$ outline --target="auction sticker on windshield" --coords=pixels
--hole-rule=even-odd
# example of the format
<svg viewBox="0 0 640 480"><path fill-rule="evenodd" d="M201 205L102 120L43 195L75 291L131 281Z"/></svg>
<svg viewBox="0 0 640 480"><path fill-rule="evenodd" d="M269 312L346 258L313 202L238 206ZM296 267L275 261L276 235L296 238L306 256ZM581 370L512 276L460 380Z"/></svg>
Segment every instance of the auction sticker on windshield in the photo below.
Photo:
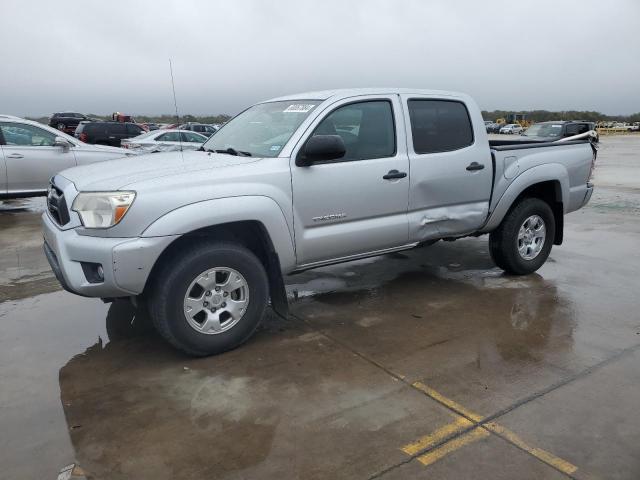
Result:
<svg viewBox="0 0 640 480"><path fill-rule="evenodd" d="M315 105L313 104L291 104L282 112L291 113L304 113L308 112L312 109L313 109Z"/></svg>

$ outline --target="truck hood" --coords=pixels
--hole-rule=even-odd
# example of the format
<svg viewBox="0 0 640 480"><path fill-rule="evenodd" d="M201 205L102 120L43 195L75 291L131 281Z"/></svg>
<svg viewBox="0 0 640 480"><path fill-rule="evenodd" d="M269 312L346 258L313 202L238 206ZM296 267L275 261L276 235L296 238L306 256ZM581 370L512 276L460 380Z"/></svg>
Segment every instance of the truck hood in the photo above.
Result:
<svg viewBox="0 0 640 480"><path fill-rule="evenodd" d="M215 168L244 165L261 159L254 157L244 157L195 151L185 151L181 152L171 152L140 155L90 164L76 167L62 171L60 174L75 184L77 191L106 191L122 189L137 182L155 179L161 177L201 171Z"/></svg>

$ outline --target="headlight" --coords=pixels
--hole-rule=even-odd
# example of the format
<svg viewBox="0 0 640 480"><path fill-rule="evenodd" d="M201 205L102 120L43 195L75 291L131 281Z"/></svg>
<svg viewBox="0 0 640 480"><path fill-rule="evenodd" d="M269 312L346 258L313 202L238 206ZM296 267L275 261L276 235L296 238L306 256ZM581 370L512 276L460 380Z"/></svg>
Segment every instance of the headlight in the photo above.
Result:
<svg viewBox="0 0 640 480"><path fill-rule="evenodd" d="M134 200L135 196L135 192L82 192L78 194L73 203L72 210L78 213L81 219L83 225L87 228L107 228L116 225L124 217Z"/></svg>

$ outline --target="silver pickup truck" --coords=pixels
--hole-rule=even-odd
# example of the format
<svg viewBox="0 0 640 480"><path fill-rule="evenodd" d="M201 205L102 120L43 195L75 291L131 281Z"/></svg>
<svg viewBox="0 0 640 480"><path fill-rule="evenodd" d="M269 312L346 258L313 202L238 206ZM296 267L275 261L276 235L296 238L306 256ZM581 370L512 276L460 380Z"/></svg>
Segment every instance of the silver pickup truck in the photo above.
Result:
<svg viewBox="0 0 640 480"><path fill-rule="evenodd" d="M45 254L62 286L75 294L104 298L127 297L144 302L158 331L174 346L192 355L208 355L234 348L249 338L262 318L267 304L284 315L288 308L283 276L316 267L427 245L435 241L489 233L490 253L497 266L512 274L528 274L538 269L546 260L553 245L562 243L564 215L586 205L594 189L590 181L597 152L588 139L559 143L488 140L480 110L469 96L450 92L401 89L358 89L307 93L274 99L252 106L227 123L197 151L162 153L78 167L61 172L52 179L43 221Z"/></svg>

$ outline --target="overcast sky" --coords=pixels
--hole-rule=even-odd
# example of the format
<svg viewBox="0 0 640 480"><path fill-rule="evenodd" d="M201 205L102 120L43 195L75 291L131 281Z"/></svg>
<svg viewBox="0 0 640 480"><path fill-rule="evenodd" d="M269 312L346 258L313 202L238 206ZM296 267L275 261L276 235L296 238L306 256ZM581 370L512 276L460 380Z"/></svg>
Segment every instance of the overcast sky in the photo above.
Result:
<svg viewBox="0 0 640 480"><path fill-rule="evenodd" d="M608 114L640 112L640 0L543 0L511 1L444 0L230 0L226 1L186 0L110 0L102 3L89 0L2 0L0 11L0 114L35 115L67 110L103 114L119 111L134 114L172 113L173 107L168 59L172 59L180 114L235 113L254 102L289 93L330 88L391 86L456 90L472 94L483 109L598 110Z"/></svg>

